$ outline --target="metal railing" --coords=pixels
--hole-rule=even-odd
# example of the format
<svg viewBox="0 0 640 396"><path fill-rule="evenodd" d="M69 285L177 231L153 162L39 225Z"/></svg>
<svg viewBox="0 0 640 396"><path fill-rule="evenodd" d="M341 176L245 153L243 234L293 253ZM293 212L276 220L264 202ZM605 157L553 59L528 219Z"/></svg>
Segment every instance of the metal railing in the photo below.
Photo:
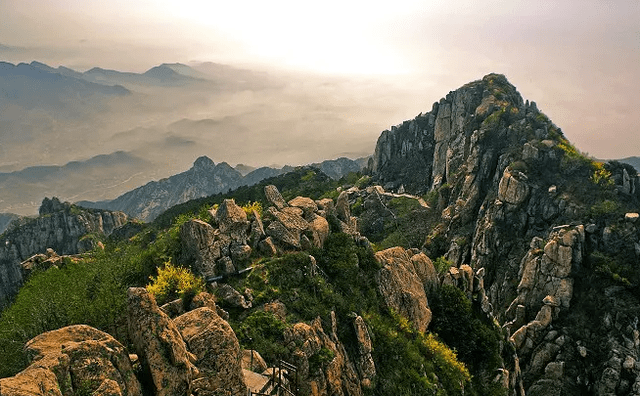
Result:
<svg viewBox="0 0 640 396"><path fill-rule="evenodd" d="M258 392L254 392L248 389L248 396L297 396L299 392L298 385L298 371L296 366L283 360L279 360L277 366L273 367L270 377L266 384Z"/></svg>

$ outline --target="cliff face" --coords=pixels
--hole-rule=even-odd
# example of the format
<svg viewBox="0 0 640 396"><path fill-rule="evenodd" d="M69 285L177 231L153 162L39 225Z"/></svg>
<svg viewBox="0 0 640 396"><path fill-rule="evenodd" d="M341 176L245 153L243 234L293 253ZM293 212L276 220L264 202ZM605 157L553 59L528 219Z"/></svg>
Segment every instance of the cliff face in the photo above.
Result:
<svg viewBox="0 0 640 396"><path fill-rule="evenodd" d="M640 195L640 184L635 168L618 163L598 163L587 158L572 147L559 130L533 103L525 102L503 75L489 75L452 92L433 106L432 111L382 133L369 166L374 179L387 188L432 196L433 215L437 223L423 247L432 258L443 255L457 266L468 264L476 271L485 268L484 284L493 314L510 334L518 355L518 380L512 378L514 392L520 380L527 395L567 394L640 394L640 366L635 364L638 358L637 318L640 314L638 267L640 263L640 225L635 221ZM593 298L601 300L601 307L588 301Z"/></svg>
<svg viewBox="0 0 640 396"><path fill-rule="evenodd" d="M51 199L45 198L40 209L40 216L34 219L25 219L21 225L13 227L2 235L3 239L0 245L0 307L4 306L17 292L23 281L20 263L35 254L45 252L47 248L51 248L60 254L77 254L94 248L92 238L82 238L89 234L99 234L108 235L116 228L121 226L127 221L127 217L124 213L99 210L82 210L67 203L61 203L55 198Z"/></svg>

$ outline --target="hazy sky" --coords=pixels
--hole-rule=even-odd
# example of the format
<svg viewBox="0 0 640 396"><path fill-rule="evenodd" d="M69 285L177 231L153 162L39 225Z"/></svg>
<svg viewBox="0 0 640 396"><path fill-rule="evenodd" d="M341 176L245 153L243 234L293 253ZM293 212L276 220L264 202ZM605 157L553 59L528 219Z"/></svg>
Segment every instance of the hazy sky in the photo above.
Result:
<svg viewBox="0 0 640 396"><path fill-rule="evenodd" d="M140 72L162 62L210 61L255 67L284 69L343 76L362 75L391 84L415 96L416 107L410 114L431 110L429 105L451 90L491 72L504 73L527 99L534 100L580 149L600 158L618 158L640 154L640 1L541 0L479 1L371 1L325 0L321 2L293 1L92 0L0 0L0 44L10 48L0 49L0 57L11 62L37 60L56 66L62 64L81 70L97 66ZM389 125L400 123L403 119L389 119Z"/></svg>

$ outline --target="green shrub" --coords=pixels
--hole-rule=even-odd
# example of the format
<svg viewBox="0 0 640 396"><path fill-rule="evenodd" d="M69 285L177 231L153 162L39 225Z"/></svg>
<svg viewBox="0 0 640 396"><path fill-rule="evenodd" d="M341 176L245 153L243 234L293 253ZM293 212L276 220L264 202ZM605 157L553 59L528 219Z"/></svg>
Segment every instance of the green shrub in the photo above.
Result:
<svg viewBox="0 0 640 396"><path fill-rule="evenodd" d="M154 295L158 304L161 305L167 302L180 298L186 301L201 292L205 290L205 284L203 279L192 274L189 269L175 266L168 262L166 262L163 268L158 268L158 275L155 277L151 277L152 282L146 287L149 293Z"/></svg>
<svg viewBox="0 0 640 396"><path fill-rule="evenodd" d="M440 275L444 274L448 271L450 267L454 265L452 261L448 260L443 256L440 256L433 261L434 266L436 270Z"/></svg>
<svg viewBox="0 0 640 396"><path fill-rule="evenodd" d="M257 212L260 217L262 217L263 213L263 208L261 203L259 202L250 202L242 206L242 208L246 214L248 218L252 218L253 216L253 211Z"/></svg>
<svg viewBox="0 0 640 396"><path fill-rule="evenodd" d="M621 209L620 204L614 201L610 200L604 200L597 203L590 208L589 215L597 220L601 220L610 219L618 215Z"/></svg>
<svg viewBox="0 0 640 396"><path fill-rule="evenodd" d="M370 176L365 175L360 178L355 182L354 186L360 189L362 189L370 185L372 180Z"/></svg>
<svg viewBox="0 0 640 396"><path fill-rule="evenodd" d="M498 329L494 328L492 324L484 323L480 315L475 315L470 301L462 291L453 286L444 285L429 294L429 302L433 315L431 327L447 345L456 349L459 358L469 366L472 371L485 370L489 372L498 367L500 363L499 344L501 335Z"/></svg>
<svg viewBox="0 0 640 396"><path fill-rule="evenodd" d="M377 376L375 384L374 394L385 395L413 395L417 394L456 395L462 395L470 384L470 374L466 367L457 358L455 352L438 340L431 334L426 334L416 331L406 319L392 312L390 316L373 313L365 316L366 321L371 327L374 347L373 356L376 363Z"/></svg>
<svg viewBox="0 0 640 396"><path fill-rule="evenodd" d="M327 366L327 364L333 360L335 356L333 352L325 347L322 347L318 352L312 355L309 359L309 372L312 374L316 373Z"/></svg>
<svg viewBox="0 0 640 396"><path fill-rule="evenodd" d="M260 310L256 310L244 319L237 330L237 334L240 342L243 348L256 350L268 362L272 364L279 359L285 358L290 351L284 344L284 332L288 326L277 318L273 313Z"/></svg>

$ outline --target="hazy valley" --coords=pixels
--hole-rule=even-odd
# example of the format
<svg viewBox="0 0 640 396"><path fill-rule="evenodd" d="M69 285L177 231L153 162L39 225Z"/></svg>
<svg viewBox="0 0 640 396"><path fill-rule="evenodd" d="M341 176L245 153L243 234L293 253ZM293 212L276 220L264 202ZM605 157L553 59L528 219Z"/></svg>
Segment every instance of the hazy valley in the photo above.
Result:
<svg viewBox="0 0 640 396"><path fill-rule="evenodd" d="M205 155L216 162L280 168L285 165L301 165L341 157L357 158L371 155L376 134L387 126L387 119L408 117L407 107L384 98L400 96L397 89L364 79L354 81L338 78L322 78L292 73L270 74L211 63L189 65L163 64L140 74L95 68L82 73L62 66L55 68L36 62L15 65L4 61L0 68L0 173L0 183L5 194L0 198L0 211L33 216L44 196L56 196L68 201L113 199L149 181L165 178L188 169L196 158Z"/></svg>

